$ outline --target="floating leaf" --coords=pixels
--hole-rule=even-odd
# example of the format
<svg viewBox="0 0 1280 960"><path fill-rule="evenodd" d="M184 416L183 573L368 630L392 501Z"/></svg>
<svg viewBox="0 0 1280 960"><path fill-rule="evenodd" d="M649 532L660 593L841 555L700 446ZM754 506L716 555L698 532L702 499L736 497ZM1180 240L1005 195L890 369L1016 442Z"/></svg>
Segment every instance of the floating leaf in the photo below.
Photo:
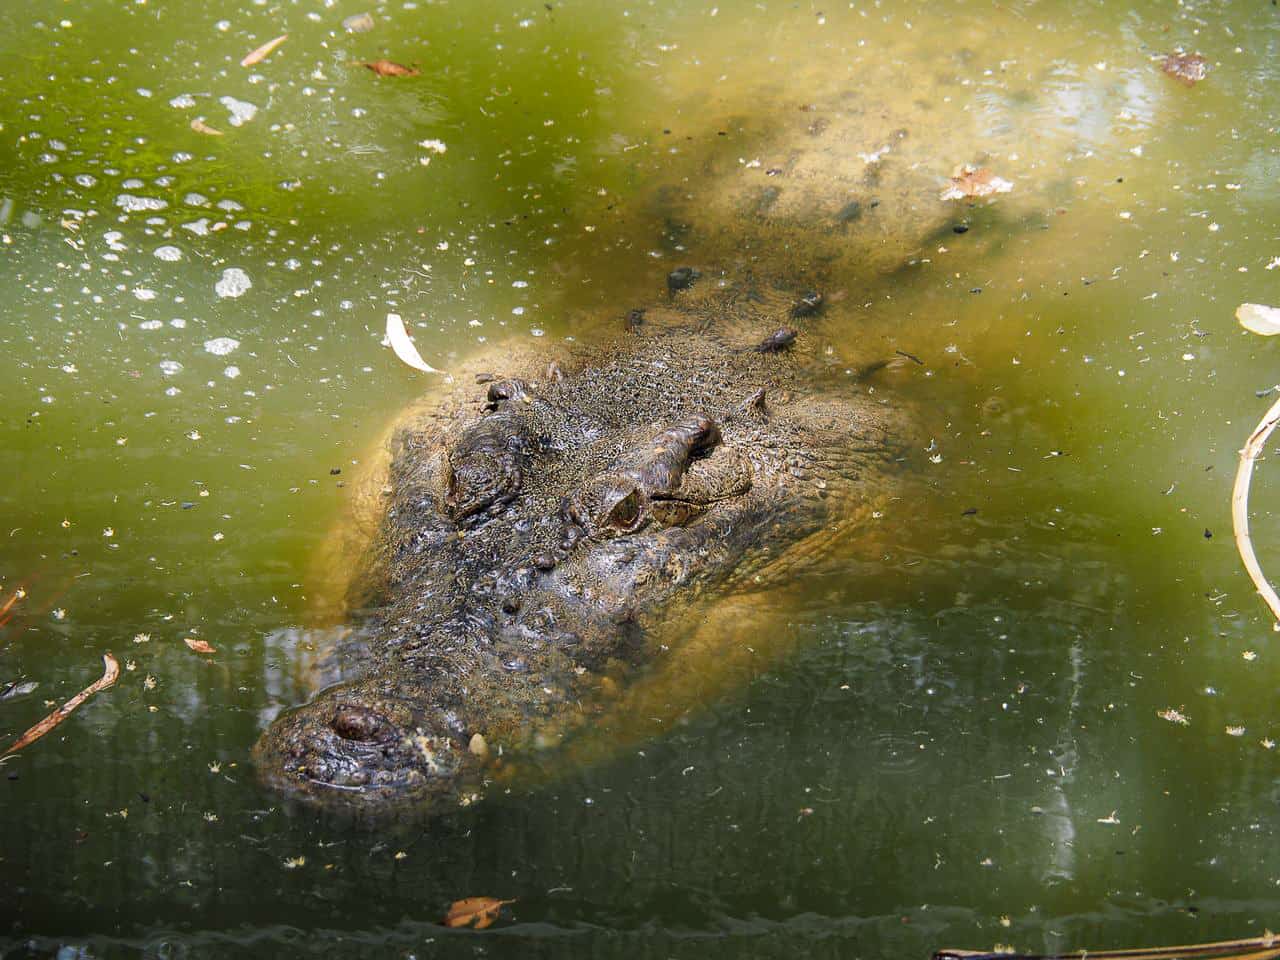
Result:
<svg viewBox="0 0 1280 960"><path fill-rule="evenodd" d="M1235 317L1243 327L1251 332L1266 336L1280 334L1280 308L1252 303L1245 303L1238 306Z"/></svg>
<svg viewBox="0 0 1280 960"><path fill-rule="evenodd" d="M7 756L24 748L39 739L52 730L92 695L113 685L119 676L119 664L110 652L103 654L104 670L103 676L70 699L29 729L8 748L0 756Z"/></svg>
<svg viewBox="0 0 1280 960"><path fill-rule="evenodd" d="M451 905L443 923L452 928L469 926L479 929L487 928L497 919L501 907L507 904L514 903L516 899L504 900L486 897L472 897L456 901Z"/></svg>
<svg viewBox="0 0 1280 960"><path fill-rule="evenodd" d="M416 77L420 75L420 71L416 68L403 65L389 60L380 59L372 62L359 62L357 65L366 67L381 77Z"/></svg>
<svg viewBox="0 0 1280 960"><path fill-rule="evenodd" d="M977 168L966 164L956 168L949 185L943 190L940 196L941 200L980 198L1010 192L1014 183L997 176L987 168Z"/></svg>
<svg viewBox="0 0 1280 960"><path fill-rule="evenodd" d="M431 373L436 373L440 372L425 362L410 339L400 315L388 312L386 324L386 338L398 358L408 365L424 372Z"/></svg>
<svg viewBox="0 0 1280 960"><path fill-rule="evenodd" d="M21 682L15 681L7 685L0 693L0 701L5 701L22 697L29 694L38 688L38 682L32 681L25 681Z"/></svg>
<svg viewBox="0 0 1280 960"><path fill-rule="evenodd" d="M189 648L195 652L205 654L211 654L216 652L216 649L206 641L192 637L185 637L184 642Z"/></svg>
<svg viewBox="0 0 1280 960"><path fill-rule="evenodd" d="M283 34L263 44L246 55L240 62L240 66L245 67L253 66L263 61L282 44L288 39L288 34Z"/></svg>
<svg viewBox="0 0 1280 960"><path fill-rule="evenodd" d="M1209 69L1207 60L1199 54L1176 53L1166 56L1162 62L1162 70L1167 74L1188 86L1192 86L1207 76Z"/></svg>
<svg viewBox="0 0 1280 960"><path fill-rule="evenodd" d="M208 125L199 116L191 120L190 125L191 129L199 133L212 136L224 136L223 132Z"/></svg>

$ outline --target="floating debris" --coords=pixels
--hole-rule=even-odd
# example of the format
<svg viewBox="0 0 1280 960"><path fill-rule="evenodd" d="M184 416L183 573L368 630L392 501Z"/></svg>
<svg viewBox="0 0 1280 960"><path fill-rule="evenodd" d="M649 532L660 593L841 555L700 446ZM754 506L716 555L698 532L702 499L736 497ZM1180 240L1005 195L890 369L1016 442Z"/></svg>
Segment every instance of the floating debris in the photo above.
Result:
<svg viewBox="0 0 1280 960"><path fill-rule="evenodd" d="M349 16L343 19L342 26L346 31L353 33L361 33L370 31L375 27L375 22L370 13L363 13Z"/></svg>
<svg viewBox="0 0 1280 960"><path fill-rule="evenodd" d="M420 354L410 339L402 319L398 314L388 312L386 320L386 339L398 358L411 367L429 373L437 373L442 372L432 367L423 360Z"/></svg>
<svg viewBox="0 0 1280 960"><path fill-rule="evenodd" d="M12 744L0 757L4 757L23 749L48 733L64 720L91 696L113 685L119 676L119 664L110 652L103 654L104 675L70 699L29 729Z"/></svg>
<svg viewBox="0 0 1280 960"><path fill-rule="evenodd" d="M514 899L504 900L487 897L472 897L456 901L450 907L443 921L445 926L453 928L470 926L476 929L486 929L497 919L502 906L516 902Z"/></svg>
<svg viewBox="0 0 1280 960"><path fill-rule="evenodd" d="M1178 709L1172 708L1168 708L1157 712L1157 714L1160 718L1172 723L1184 726L1190 726L1190 719Z"/></svg>
<svg viewBox="0 0 1280 960"><path fill-rule="evenodd" d="M949 185L940 193L940 199L944 200L980 198L1011 192L1013 183L998 176L987 168L977 168L966 164L956 168Z"/></svg>
<svg viewBox="0 0 1280 960"><path fill-rule="evenodd" d="M222 96L219 101L230 113L230 122L232 126L238 127L252 120L256 115L258 107L250 102L239 100L230 96Z"/></svg>
<svg viewBox="0 0 1280 960"><path fill-rule="evenodd" d="M407 66L388 60L381 59L370 62L358 62L354 65L366 67L379 76L384 77L416 77L420 75L420 71L414 67Z"/></svg>
<svg viewBox="0 0 1280 960"><path fill-rule="evenodd" d="M141 197L125 193L115 197L115 204L126 212L160 211L168 207L167 201L157 198Z"/></svg>
<svg viewBox="0 0 1280 960"><path fill-rule="evenodd" d="M203 134L213 136L224 136L223 132L206 124L201 117L191 119L190 126L193 131Z"/></svg>
<svg viewBox="0 0 1280 960"><path fill-rule="evenodd" d="M236 267L224 269L221 279L215 283L215 291L219 297L228 298L239 298L252 287L252 281L243 269Z"/></svg>
<svg viewBox="0 0 1280 960"><path fill-rule="evenodd" d="M288 34L282 34L263 44L246 55L240 62L240 67L251 67L263 61L273 52L288 39Z"/></svg>
<svg viewBox="0 0 1280 960"><path fill-rule="evenodd" d="M38 688L38 682L32 681L27 681L19 682L15 681L7 685L0 693L0 701L6 701L19 698L28 695Z"/></svg>
<svg viewBox="0 0 1280 960"><path fill-rule="evenodd" d="M1167 74L1188 86L1192 86L1206 77L1209 71L1208 62L1204 57L1196 53L1174 53L1166 56L1162 62L1162 70Z"/></svg>
<svg viewBox="0 0 1280 960"><path fill-rule="evenodd" d="M1271 336L1280 333L1280 308L1252 303L1243 303L1237 309L1235 315L1239 323L1248 331L1266 336Z"/></svg>
<svg viewBox="0 0 1280 960"><path fill-rule="evenodd" d="M217 337L204 342L203 346L207 352L216 356L225 356L236 350L240 345L240 341L229 337Z"/></svg>
<svg viewBox="0 0 1280 960"><path fill-rule="evenodd" d="M184 642L192 651L204 654L212 654L216 652L216 649L206 641L192 637L185 637Z"/></svg>

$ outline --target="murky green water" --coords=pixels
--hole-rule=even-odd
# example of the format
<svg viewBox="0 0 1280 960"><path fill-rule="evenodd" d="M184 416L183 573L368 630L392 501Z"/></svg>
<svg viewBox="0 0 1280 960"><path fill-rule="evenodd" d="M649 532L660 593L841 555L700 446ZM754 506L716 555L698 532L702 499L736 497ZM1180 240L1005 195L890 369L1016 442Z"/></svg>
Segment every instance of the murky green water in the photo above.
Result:
<svg viewBox="0 0 1280 960"><path fill-rule="evenodd" d="M0 593L25 589L0 631L0 726L5 743L98 676L107 649L126 666L121 681L0 770L0 956L923 956L932 948L1012 943L1025 950L1156 944L1251 935L1280 922L1275 636L1232 547L1227 499L1237 451L1280 377L1275 345L1241 332L1231 316L1240 301L1280 304L1280 159L1276 91L1280 17L1272 4L910 3L531 4L399 2L372 8L373 31L346 33L347 4L158 4L138 1L0 8L0 336L5 374L0 381ZM308 561L342 506L353 467L385 420L424 386L379 343L386 313L400 312L435 366L506 337L577 338L661 292L666 271L683 264L804 281L820 274L832 306L820 331L834 369L909 351L925 367L887 387L932 409L937 436L918 500L888 514L890 550L814 584L788 629L804 642L736 695L613 761L412 829L369 832L287 811L254 784L247 751L275 711L306 697ZM936 193L962 162L986 163L1016 186L993 203L944 205ZM508 921L481 934L437 925L448 902L472 894L518 899ZM1277 482L1264 461L1255 484L1255 533L1264 567L1280 570ZM862 159L812 162L819 120L866 131ZM1158 57L1178 45L1203 52L1214 72L1192 89L1161 74ZM927 193L878 197L879 168L932 182ZM385 58L417 66L420 77L380 78L354 63ZM247 51L285 31L288 42L255 68L237 66ZM215 289L231 269L252 283L239 297ZM815 213L786 206L794 195L821 198ZM216 655L192 654L183 638L208 640Z"/></svg>

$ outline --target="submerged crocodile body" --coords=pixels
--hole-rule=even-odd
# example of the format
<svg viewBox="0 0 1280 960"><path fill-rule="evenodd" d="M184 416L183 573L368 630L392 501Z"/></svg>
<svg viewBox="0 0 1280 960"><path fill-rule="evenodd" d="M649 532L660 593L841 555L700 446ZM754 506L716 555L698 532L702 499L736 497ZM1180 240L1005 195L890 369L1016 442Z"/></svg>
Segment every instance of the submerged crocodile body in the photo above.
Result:
<svg viewBox="0 0 1280 960"><path fill-rule="evenodd" d="M261 777L286 794L315 804L364 810L445 809L471 803L521 770L589 741L608 742L636 711L652 712L659 700L678 714L715 685L688 682L709 662L731 663L769 630L767 613L785 587L832 563L838 544L866 538L876 508L895 491L904 460L904 412L849 376L834 385L814 340L802 331L822 305L816 293L748 295L730 285L673 273L670 296L647 311L634 311L615 340L573 345L560 356L519 348L482 356L457 372L456 384L416 405L395 423L386 457L372 468L354 507L353 586L373 600L370 651L362 674L277 717L254 750Z"/></svg>

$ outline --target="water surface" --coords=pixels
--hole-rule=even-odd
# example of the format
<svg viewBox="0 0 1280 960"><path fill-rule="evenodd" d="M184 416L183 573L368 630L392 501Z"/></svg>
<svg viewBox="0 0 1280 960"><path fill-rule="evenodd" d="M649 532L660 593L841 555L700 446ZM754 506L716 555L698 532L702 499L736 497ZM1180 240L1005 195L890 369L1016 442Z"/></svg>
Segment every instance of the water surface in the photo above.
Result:
<svg viewBox="0 0 1280 960"><path fill-rule="evenodd" d="M345 32L348 5L95 2L0 9L0 337L6 373L0 380L0 592L26 591L0 628L0 682L39 685L0 703L5 742L95 678L107 649L126 667L120 682L0 771L0 953L6 956L921 956L940 946L1012 944L1026 951L1182 942L1256 934L1277 923L1275 637L1231 545L1228 497L1237 452L1279 379L1273 344L1238 330L1232 314L1240 302L1280 303L1276 8L1266 4L1061 2L540 4L399 2L371 7L373 31ZM754 275L799 286L820 276L831 303L817 337L835 377L902 349L924 364L883 384L931 416L915 500L885 514L887 547L808 585L787 626L791 657L765 661L749 685L609 762L411 829L366 831L288 810L254 783L247 751L272 715L306 696L306 669L323 637L310 627L307 565L338 515L371 438L426 383L380 344L386 313L400 313L435 367L509 337L555 343L592 334L662 292L665 273L689 262L712 278ZM937 196L955 165L985 163L1015 184L994 202L944 204ZM437 925L450 901L475 894L518 899L504 923L480 934ZM1280 568L1275 481L1264 461L1254 486L1255 534L1264 567ZM1158 58L1179 46L1205 54L1214 70L1194 88L1162 75ZM810 127L821 119L865 134L845 158L818 157ZM378 78L357 63L383 57L417 67L418 78ZM241 69L244 53L286 31L290 38L264 63ZM906 170L929 191L889 191ZM194 655L183 639L206 639L218 653Z"/></svg>

